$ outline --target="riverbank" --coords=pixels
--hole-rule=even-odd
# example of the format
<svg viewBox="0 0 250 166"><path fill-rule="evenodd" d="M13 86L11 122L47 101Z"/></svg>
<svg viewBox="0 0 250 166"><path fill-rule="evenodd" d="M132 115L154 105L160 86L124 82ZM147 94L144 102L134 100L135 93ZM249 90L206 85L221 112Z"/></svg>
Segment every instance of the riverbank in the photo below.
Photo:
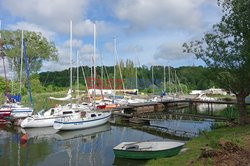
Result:
<svg viewBox="0 0 250 166"><path fill-rule="evenodd" d="M227 165L229 164L234 165L233 162L238 162L238 165L244 165L244 163L248 163L249 158L250 154L250 124L245 126L231 126L215 129L209 132L205 132L198 137L188 141L185 147L187 150L176 156L169 158L164 158L152 160L149 160L146 165L153 165L157 166L162 165L218 165L223 165L223 164ZM240 150L239 151L245 150L244 151L245 156L241 156L234 150L230 151L230 150L223 154L218 152L222 152L222 142L229 142L233 144L233 146L237 146ZM206 157L202 156L202 152L204 152L204 149L214 152L218 153L218 154ZM238 157L238 161L234 161L234 157ZM236 154L240 156L232 156ZM218 158L221 160L218 162ZM221 154L222 156L217 156Z"/></svg>

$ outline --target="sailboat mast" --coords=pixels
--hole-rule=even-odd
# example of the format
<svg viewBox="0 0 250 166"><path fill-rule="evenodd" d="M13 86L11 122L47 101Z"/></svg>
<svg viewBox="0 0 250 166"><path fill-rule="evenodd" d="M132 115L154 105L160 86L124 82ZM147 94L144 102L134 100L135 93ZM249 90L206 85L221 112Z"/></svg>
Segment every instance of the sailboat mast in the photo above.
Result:
<svg viewBox="0 0 250 166"><path fill-rule="evenodd" d="M25 51L27 51L25 42L23 42L24 46L23 45L24 49L24 56L26 65L26 69L28 84L28 88L30 103L30 105L33 106L32 97L31 90L30 79L30 75L29 66L27 52Z"/></svg>
<svg viewBox="0 0 250 166"><path fill-rule="evenodd" d="M152 68L152 80L153 92L153 96L154 94L154 76L153 65Z"/></svg>
<svg viewBox="0 0 250 166"><path fill-rule="evenodd" d="M138 87L137 72L137 67L135 63L135 69L136 81L136 91Z"/></svg>
<svg viewBox="0 0 250 166"><path fill-rule="evenodd" d="M80 100L79 95L79 53L77 50L77 94L78 104L81 102L78 100Z"/></svg>
<svg viewBox="0 0 250 166"><path fill-rule="evenodd" d="M165 71L165 66L163 66L164 74L164 81L163 79L164 87L164 92L166 92L166 84Z"/></svg>
<svg viewBox="0 0 250 166"><path fill-rule="evenodd" d="M116 87L114 86L116 86L115 82L116 76L115 77L116 71L116 60L115 49L116 43L116 39L114 36L114 49L113 47L114 51L113 49L114 59L114 81L113 79L114 83L113 81L114 88L113 86L114 90L114 100L115 100L115 96L116 92L115 91L116 91Z"/></svg>
<svg viewBox="0 0 250 166"><path fill-rule="evenodd" d="M103 83L104 79L104 65L102 63L101 74L101 81L102 79L101 84L101 90L103 90L104 86L103 88L104 82ZM103 55L101 53L101 60L103 60Z"/></svg>
<svg viewBox="0 0 250 166"><path fill-rule="evenodd" d="M93 53L94 51L93 57L94 55L93 59L94 61L93 60L94 64L94 84L93 82L94 86L94 106L93 104L95 110L95 104L96 90L96 25L94 22L94 28L93 26L94 30L93 28L94 32L94 48Z"/></svg>
<svg viewBox="0 0 250 166"><path fill-rule="evenodd" d="M22 75L23 61L23 47L24 33L22 29L21 34L21 41L22 39L21 44L21 58L20 63L21 61L20 68L20 80L19 91L20 96L21 95L22 81Z"/></svg>
<svg viewBox="0 0 250 166"><path fill-rule="evenodd" d="M171 94L171 84L170 71L170 66L168 66L168 70L169 84L169 94Z"/></svg>
<svg viewBox="0 0 250 166"><path fill-rule="evenodd" d="M70 20L70 91L71 97L72 95L72 20ZM72 96L70 101L71 101L71 106L72 108Z"/></svg>

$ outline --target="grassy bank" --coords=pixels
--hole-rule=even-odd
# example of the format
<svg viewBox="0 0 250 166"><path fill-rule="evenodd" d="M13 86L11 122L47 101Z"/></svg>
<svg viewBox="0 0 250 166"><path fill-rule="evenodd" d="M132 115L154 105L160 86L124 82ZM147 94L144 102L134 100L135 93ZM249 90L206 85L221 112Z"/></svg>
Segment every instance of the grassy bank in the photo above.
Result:
<svg viewBox="0 0 250 166"><path fill-rule="evenodd" d="M176 156L169 158L164 158L152 160L149 160L146 164L152 166L167 165L213 165L215 161L211 158L205 159L207 160L202 160L199 158L201 154L202 150L201 149L205 147L216 149L218 148L219 141L223 139L224 140L230 141L237 144L242 147L248 150L250 150L250 124L245 126L231 127L227 127L216 129L210 132L203 133L202 135L187 142L186 146L184 147L188 148L188 150Z"/></svg>

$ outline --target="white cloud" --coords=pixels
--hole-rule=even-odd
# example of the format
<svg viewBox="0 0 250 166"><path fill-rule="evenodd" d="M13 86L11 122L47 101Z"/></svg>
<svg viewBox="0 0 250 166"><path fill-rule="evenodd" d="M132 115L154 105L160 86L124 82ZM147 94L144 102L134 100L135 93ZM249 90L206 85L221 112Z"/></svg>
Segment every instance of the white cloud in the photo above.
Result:
<svg viewBox="0 0 250 166"><path fill-rule="evenodd" d="M139 53L144 51L144 48L140 45L135 45L131 44L129 45L123 50L121 50L127 53Z"/></svg>
<svg viewBox="0 0 250 166"><path fill-rule="evenodd" d="M16 0L3 0L5 1L1 4L14 16L20 17L27 22L31 22L35 24L29 24L29 27L38 28L34 25L39 25L45 27L45 26L52 31L67 34L69 33L69 21L72 20L73 24L73 34L78 36L89 35L93 35L93 21L86 18L86 9L90 0L70 0L72 1L64 0L39 0L41 1L35 0L24 0L20 3L17 3ZM98 32L102 33L106 33L111 32L115 28L111 28L110 23L103 21L96 21Z"/></svg>
<svg viewBox="0 0 250 166"><path fill-rule="evenodd" d="M216 0L121 0L116 3L115 9L115 13L119 19L129 21L131 24L131 28L136 29L155 27L162 29L163 28L178 28L195 30L201 26L202 18L202 12L199 7L204 3L212 1L216 4Z"/></svg>
<svg viewBox="0 0 250 166"><path fill-rule="evenodd" d="M154 57L157 60L178 60L187 59L191 57L192 56L191 54L187 54L183 53L183 49L182 44L178 43L165 43L161 45L157 48L156 54L155 52Z"/></svg>
<svg viewBox="0 0 250 166"><path fill-rule="evenodd" d="M47 39L51 41L54 38L55 34L55 33L44 28L38 25L26 22L17 22L19 23L8 25L8 27L7 28L11 30L15 30L19 29L24 30L37 32L41 32L43 36L47 38Z"/></svg>

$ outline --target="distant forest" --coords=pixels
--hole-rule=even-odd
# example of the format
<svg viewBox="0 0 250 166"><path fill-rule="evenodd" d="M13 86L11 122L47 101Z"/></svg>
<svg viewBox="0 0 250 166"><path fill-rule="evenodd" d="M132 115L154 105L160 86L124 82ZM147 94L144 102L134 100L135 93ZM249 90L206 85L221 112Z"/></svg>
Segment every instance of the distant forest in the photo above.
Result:
<svg viewBox="0 0 250 166"><path fill-rule="evenodd" d="M177 88L176 86L183 86L181 88L189 91L195 89L207 89L217 85L212 81L215 76L210 70L209 68L200 66L185 66L176 68L170 67L170 73L166 65L165 70L166 89L173 86L175 86L171 88ZM68 68L67 70L51 72L45 72L39 73L39 79L42 85L46 87L48 86L65 87L69 87L70 81L70 71ZM126 63L120 62L120 67L116 66L116 79L121 79L121 74L124 81L124 86L127 88L136 88L135 79L136 81L136 70L132 61L127 60ZM152 89L152 67L148 67L143 65L143 66L137 68L137 86L139 90ZM103 66L105 67L98 66L96 70L97 74L97 79L104 78L104 84L108 84L110 83L113 87L114 70L114 66ZM154 86L159 89L163 90L164 71L164 66L153 66ZM85 80L83 74L83 70L87 78L91 77L91 68L87 66L80 66L79 69L79 78L81 86L85 86ZM73 84L76 84L77 76L77 68L73 68ZM169 82L169 72L170 74L170 85ZM106 80L110 78L110 82Z"/></svg>

